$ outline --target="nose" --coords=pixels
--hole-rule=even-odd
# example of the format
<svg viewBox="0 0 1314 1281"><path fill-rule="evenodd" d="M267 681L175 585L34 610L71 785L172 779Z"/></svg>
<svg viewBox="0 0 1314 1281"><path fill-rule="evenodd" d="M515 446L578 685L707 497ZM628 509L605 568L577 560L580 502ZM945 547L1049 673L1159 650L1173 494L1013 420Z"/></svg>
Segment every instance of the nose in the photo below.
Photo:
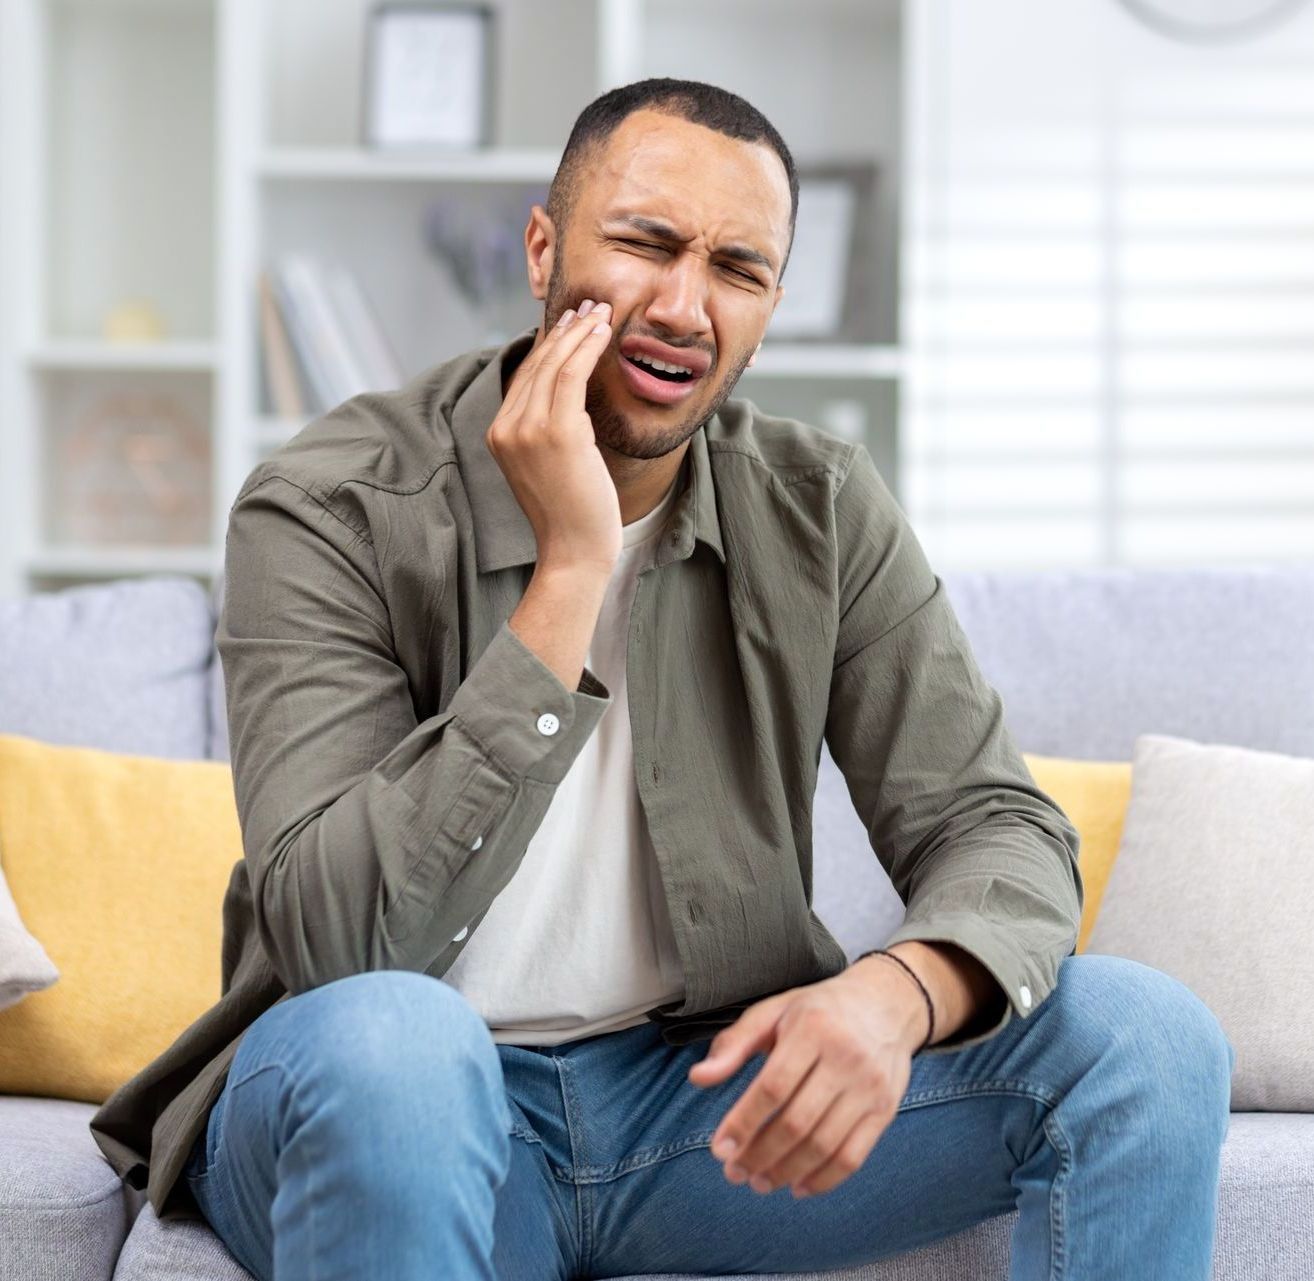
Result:
<svg viewBox="0 0 1314 1281"><path fill-rule="evenodd" d="M663 328L673 335L690 336L709 332L710 324L706 310L708 287L706 264L692 254L677 254L659 275L656 292L645 310L645 319L655 327Z"/></svg>

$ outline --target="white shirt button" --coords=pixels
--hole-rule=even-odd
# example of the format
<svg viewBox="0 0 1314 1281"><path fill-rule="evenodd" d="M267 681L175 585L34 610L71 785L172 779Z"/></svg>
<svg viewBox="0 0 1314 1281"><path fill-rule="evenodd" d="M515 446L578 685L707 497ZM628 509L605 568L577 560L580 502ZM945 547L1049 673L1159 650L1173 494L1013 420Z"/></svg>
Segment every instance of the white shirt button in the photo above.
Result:
<svg viewBox="0 0 1314 1281"><path fill-rule="evenodd" d="M553 735L558 731L560 723L558 717L551 713L544 713L537 718L537 728L540 733L549 736Z"/></svg>
<svg viewBox="0 0 1314 1281"><path fill-rule="evenodd" d="M462 928L460 932L453 938L452 942L458 942L465 938L468 932L468 926Z"/></svg>
<svg viewBox="0 0 1314 1281"><path fill-rule="evenodd" d="M478 835L471 846L471 850L476 851L482 846L483 840L482 835Z"/></svg>
<svg viewBox="0 0 1314 1281"><path fill-rule="evenodd" d="M1030 1008L1032 1001L1032 995L1028 986L1024 984L1020 988L1019 992L1020 998L1024 1007Z"/></svg>

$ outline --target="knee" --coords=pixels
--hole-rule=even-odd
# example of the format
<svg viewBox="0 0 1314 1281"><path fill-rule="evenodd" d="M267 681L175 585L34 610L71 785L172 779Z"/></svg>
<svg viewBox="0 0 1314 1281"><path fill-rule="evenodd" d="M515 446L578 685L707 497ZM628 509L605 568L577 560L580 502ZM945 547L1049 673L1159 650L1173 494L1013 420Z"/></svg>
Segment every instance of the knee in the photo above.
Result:
<svg viewBox="0 0 1314 1281"><path fill-rule="evenodd" d="M382 970L354 974L303 993L287 1002L288 1036L296 1042L298 1075L313 1073L318 1083L348 1092L364 1105L376 1098L405 1098L455 1084L466 1086L479 1079L490 1089L502 1087L500 1062L487 1025L470 1003L451 985L418 971Z"/></svg>
<svg viewBox="0 0 1314 1281"><path fill-rule="evenodd" d="M1126 1080L1140 1092L1155 1095L1155 1108L1170 1113L1180 1111L1198 1124L1203 1116L1214 1115L1226 1131L1235 1051L1216 1015L1194 991L1172 975L1140 962L1109 954L1081 954L1064 959L1054 995L1062 993L1074 1027L1078 1024L1092 1054L1102 1058L1115 1057Z"/></svg>

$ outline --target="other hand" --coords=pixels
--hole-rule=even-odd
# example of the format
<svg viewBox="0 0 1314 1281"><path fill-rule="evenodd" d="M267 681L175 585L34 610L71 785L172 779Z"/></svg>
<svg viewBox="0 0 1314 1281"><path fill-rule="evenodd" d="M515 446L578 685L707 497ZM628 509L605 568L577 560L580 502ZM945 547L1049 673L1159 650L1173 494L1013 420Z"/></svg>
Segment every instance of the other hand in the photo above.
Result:
<svg viewBox="0 0 1314 1281"><path fill-rule="evenodd" d="M711 1139L711 1154L724 1161L726 1177L733 1182L749 1181L755 1191L768 1192L790 1184L796 1197L828 1191L860 1168L899 1108L910 1078L912 1054L926 1033L926 1006L908 979L892 966L847 970L827 980L775 994L752 1005L713 1038L707 1055L690 1069L689 1081L705 1087L727 1080L753 1053L768 1052L768 1058L746 1091L728 1111ZM722 1147L728 1139L735 1144L732 1152Z"/></svg>

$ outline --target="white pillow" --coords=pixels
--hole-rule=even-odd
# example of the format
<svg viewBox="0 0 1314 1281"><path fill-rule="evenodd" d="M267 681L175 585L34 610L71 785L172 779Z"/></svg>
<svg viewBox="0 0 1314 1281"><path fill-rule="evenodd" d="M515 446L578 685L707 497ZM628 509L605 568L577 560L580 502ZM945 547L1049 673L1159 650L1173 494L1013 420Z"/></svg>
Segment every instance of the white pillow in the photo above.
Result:
<svg viewBox="0 0 1314 1281"><path fill-rule="evenodd" d="M14 1005L29 993L49 988L61 975L39 942L24 926L2 870L0 868L0 1010Z"/></svg>
<svg viewBox="0 0 1314 1281"><path fill-rule="evenodd" d="M1146 734L1134 741L1131 794L1118 853L1085 951L1114 954L1139 961L1179 979L1211 1008L1236 1051L1231 1110L1314 1112L1314 858L1314 759L1225 745L1209 745L1174 736Z"/></svg>

